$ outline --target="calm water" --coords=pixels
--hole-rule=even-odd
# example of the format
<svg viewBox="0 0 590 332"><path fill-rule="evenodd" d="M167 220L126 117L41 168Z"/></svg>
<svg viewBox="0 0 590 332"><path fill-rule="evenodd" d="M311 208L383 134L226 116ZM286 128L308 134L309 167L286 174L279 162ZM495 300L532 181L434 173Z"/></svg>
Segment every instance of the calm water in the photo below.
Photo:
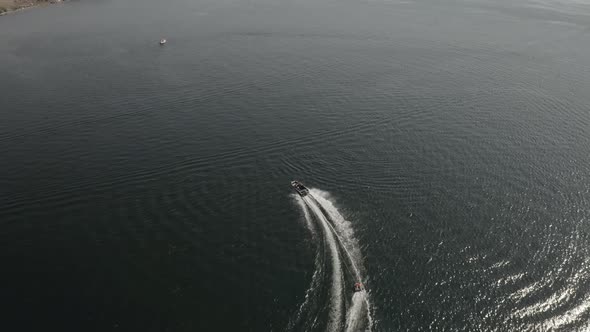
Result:
<svg viewBox="0 0 590 332"><path fill-rule="evenodd" d="M8 331L321 331L361 330L384 331L467 330L472 331L585 330L590 319L590 5L582 1L390 0L253 0L93 1L80 0L0 17L0 296L2 300L1 329ZM288 182L296 177L314 190L304 200L294 195ZM367 290L353 295L352 282L362 279ZM161 36L169 39L165 48L156 45Z"/></svg>

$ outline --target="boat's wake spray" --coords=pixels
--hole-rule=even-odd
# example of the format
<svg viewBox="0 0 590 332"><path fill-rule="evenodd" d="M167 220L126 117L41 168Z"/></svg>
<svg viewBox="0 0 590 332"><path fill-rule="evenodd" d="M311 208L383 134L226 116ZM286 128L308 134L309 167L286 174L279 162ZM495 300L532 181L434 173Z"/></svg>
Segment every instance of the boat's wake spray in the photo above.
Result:
<svg viewBox="0 0 590 332"><path fill-rule="evenodd" d="M327 193L314 189L309 190L303 194L295 188L301 197L297 197L298 202L303 211L306 222L317 245L315 269L310 286L306 293L306 297L295 317L288 326L291 331L370 331L372 324L368 294L361 283L363 279L359 268L361 260L360 251L352 230L351 224L345 220L329 199Z"/></svg>

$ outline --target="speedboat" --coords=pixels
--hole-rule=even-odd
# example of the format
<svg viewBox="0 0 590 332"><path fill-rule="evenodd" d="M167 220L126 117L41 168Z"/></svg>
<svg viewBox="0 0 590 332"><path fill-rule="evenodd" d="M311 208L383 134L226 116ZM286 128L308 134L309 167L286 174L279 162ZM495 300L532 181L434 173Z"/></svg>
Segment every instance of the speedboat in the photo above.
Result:
<svg viewBox="0 0 590 332"><path fill-rule="evenodd" d="M293 180L295 181L291 181L291 185L298 194L302 197L303 197L309 194L309 192L308 188L304 186L301 182L297 181Z"/></svg>
<svg viewBox="0 0 590 332"><path fill-rule="evenodd" d="M363 284L359 282L356 282L353 287L354 292L359 292L363 290L364 290Z"/></svg>
<svg viewBox="0 0 590 332"><path fill-rule="evenodd" d="M161 45L162 45L166 44L167 40L164 38L162 38L159 43Z"/></svg>

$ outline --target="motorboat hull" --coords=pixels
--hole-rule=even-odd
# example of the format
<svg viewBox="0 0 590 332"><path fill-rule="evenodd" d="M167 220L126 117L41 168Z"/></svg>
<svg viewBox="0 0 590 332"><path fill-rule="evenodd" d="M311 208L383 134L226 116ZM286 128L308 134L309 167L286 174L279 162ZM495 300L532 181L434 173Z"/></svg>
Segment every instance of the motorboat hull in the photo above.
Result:
<svg viewBox="0 0 590 332"><path fill-rule="evenodd" d="M299 182L294 180L295 181L291 181L291 185L296 192L302 197L307 196L309 193L309 189Z"/></svg>

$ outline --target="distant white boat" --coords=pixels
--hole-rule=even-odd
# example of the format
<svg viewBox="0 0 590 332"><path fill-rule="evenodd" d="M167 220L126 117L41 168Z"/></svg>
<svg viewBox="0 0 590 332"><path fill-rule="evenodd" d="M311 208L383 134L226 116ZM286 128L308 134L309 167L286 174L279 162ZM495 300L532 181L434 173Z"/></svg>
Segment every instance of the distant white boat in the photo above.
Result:
<svg viewBox="0 0 590 332"><path fill-rule="evenodd" d="M160 40L159 44L162 45L166 44L167 40L163 38L163 39Z"/></svg>

